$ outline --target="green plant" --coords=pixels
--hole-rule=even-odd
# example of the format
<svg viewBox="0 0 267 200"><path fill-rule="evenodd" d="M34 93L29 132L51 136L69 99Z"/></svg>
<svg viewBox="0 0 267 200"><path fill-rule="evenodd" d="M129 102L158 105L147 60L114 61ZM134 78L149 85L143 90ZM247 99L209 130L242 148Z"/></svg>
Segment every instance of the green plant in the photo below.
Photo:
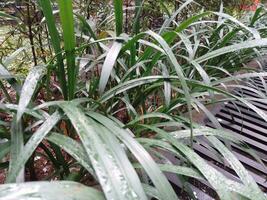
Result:
<svg viewBox="0 0 267 200"><path fill-rule="evenodd" d="M218 10L220 6L221 3L223 3L225 7L232 10L235 9L240 10L241 6L244 5L250 5L254 3L256 1L252 0L233 0L223 1L225 0L219 1L211 0L207 5L206 2L201 0L197 0L196 2L200 4L206 8L206 9L213 10Z"/></svg>
<svg viewBox="0 0 267 200"><path fill-rule="evenodd" d="M177 25L174 21L177 15L192 2L190 0L181 5L180 9L166 19L159 31L149 30L140 33L138 18L134 20L135 24L132 35L123 34L123 4L121 0L114 0L115 32L109 30L107 38L100 37L98 31L94 32L90 25L80 13L78 9L74 11L72 1L58 0L60 24L55 18L50 0L39 0L40 9L43 13L54 51L51 59L39 66L32 68L23 83L7 71L4 65L0 65L1 88L7 97L0 105L7 119L0 121L0 134L1 142L0 160L9 154L8 161L1 163L1 168L8 169L6 183L0 186L0 198L7 199L39 198L44 199L62 198L67 199L146 199L153 197L160 199L179 199L163 172L172 172L178 174L186 182L187 177L208 181L216 191L220 199L246 198L251 199L265 199L264 195L250 175L220 139L242 146L242 141L218 126L217 119L205 107L210 104L214 104L231 99L243 102L258 113L267 122L266 113L254 106L249 99L233 95L221 86L233 81L237 83L235 87L242 87L239 83L253 77L265 77L266 73L243 67L245 63L261 53L267 44L267 39L263 38L265 30L258 31L222 12L204 12L195 14ZM205 136L210 143L212 148L218 151L220 156L226 159L243 183L232 181L208 164L191 148L195 138ZM54 171L42 180L59 180L50 183L44 182L24 183L25 169L34 171L34 159L37 154L43 156L53 164ZM191 112L200 109L219 129L212 129L195 123ZM158 150L169 151L184 161L183 167L161 161L168 160ZM101 191L74 182L83 182L84 176L89 176L101 187ZM17 92L16 97L10 96L5 85L7 81ZM89 79L80 79L78 73L88 73ZM216 15L217 21L209 22L204 19ZM79 72L79 65L83 59L86 63ZM241 69L247 72L240 75L233 75ZM48 97L40 104L40 95ZM136 18L141 11L136 10ZM218 100L217 95L224 96ZM33 178L35 173L29 173Z"/></svg>

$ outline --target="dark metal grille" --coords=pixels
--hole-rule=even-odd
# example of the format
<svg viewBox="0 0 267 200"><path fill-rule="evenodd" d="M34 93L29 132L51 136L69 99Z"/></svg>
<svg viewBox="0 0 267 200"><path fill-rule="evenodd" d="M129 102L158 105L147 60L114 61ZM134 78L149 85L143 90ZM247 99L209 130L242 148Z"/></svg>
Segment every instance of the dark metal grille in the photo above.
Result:
<svg viewBox="0 0 267 200"><path fill-rule="evenodd" d="M231 151L236 156L249 172L264 192L267 192L267 183L266 179L267 175L267 169L265 166L267 162L267 122L262 119L256 112L243 103L235 101L229 101L223 105L219 111L217 110L214 114L223 128L229 130L248 145L258 156L263 161L264 165L260 164L252 155L243 148L235 144L231 144ZM227 177L239 182L238 177L225 160L221 160L216 154L216 152L209 147L208 142L204 137L201 137L196 140L194 144L194 150L212 166L221 172ZM258 91L257 93L245 88L234 89L233 94L242 97L252 99L252 104L267 113L267 99L262 100L267 91L266 86L267 79L259 78L255 78L248 83L248 85ZM201 181L203 182L192 180L189 185L194 192L198 199L202 200L215 199L217 198L211 187L206 181ZM181 187L181 183L178 178L177 178L171 174L167 174L169 179L177 188ZM168 155L169 159L173 162L178 164L179 162L176 158L171 155ZM207 120L206 125L215 128L213 124Z"/></svg>

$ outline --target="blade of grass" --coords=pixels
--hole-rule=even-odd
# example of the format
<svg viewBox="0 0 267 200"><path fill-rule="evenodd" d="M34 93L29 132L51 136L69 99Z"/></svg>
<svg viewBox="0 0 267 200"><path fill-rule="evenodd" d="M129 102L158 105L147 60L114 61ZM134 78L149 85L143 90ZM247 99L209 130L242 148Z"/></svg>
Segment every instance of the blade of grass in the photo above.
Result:
<svg viewBox="0 0 267 200"><path fill-rule="evenodd" d="M82 184L68 181L57 181L53 182L31 182L20 184L5 184L0 186L0 199L11 200L23 200L27 199L46 200L53 200L57 199L72 200L76 199L83 200L93 199L96 200L103 200L105 199L103 195L100 191L83 185Z"/></svg>
<svg viewBox="0 0 267 200"><path fill-rule="evenodd" d="M133 25L133 35L135 35L139 34L140 30L140 18L142 11L142 6L144 2L145 1L139 0L135 0L135 13ZM139 47L138 43L135 43L131 45L130 50L130 66L134 66L136 62L136 56L138 56L138 51Z"/></svg>
<svg viewBox="0 0 267 200"><path fill-rule="evenodd" d="M166 65L165 65L161 62L159 62L159 66L160 65L162 69L162 74L164 78L165 76L166 80L165 82L164 80L164 91L165 103L167 107L170 105L171 99L171 85L169 81L168 80L169 73Z"/></svg>
<svg viewBox="0 0 267 200"><path fill-rule="evenodd" d="M133 34L138 34L140 31L140 17L142 10L142 0L135 0L135 14L134 19L133 30Z"/></svg>
<svg viewBox="0 0 267 200"><path fill-rule="evenodd" d="M267 46L267 39L256 39L252 40L246 41L236 44L235 44L218 49L208 53L202 56L195 59L194 61L200 63L201 63L215 57L217 57L224 54L237 51L239 50L246 49L250 48Z"/></svg>
<svg viewBox="0 0 267 200"><path fill-rule="evenodd" d="M26 47L22 47L20 48L19 48L12 53L10 55L3 59L3 64L4 66L8 66L13 62L14 62L17 57L23 52L25 52L27 48Z"/></svg>
<svg viewBox="0 0 267 200"><path fill-rule="evenodd" d="M73 99L75 95L78 71L78 66L76 66L75 59L75 48L76 42L75 38L74 25L73 8L72 4L72 0L58 0L58 2L60 13L59 11L62 26L64 43L64 47L66 55L67 66L68 82L68 91L69 89L68 98L69 100Z"/></svg>
<svg viewBox="0 0 267 200"><path fill-rule="evenodd" d="M166 172L174 173L177 174L189 177L194 178L201 180L203 180L203 176L197 171L191 168L187 167L179 166L168 164L157 164L161 171ZM134 167L137 168L143 168L142 165L138 164L134 164Z"/></svg>
<svg viewBox="0 0 267 200"><path fill-rule="evenodd" d="M24 83L21 91L21 95L19 101L17 113L17 122L19 122L26 108L30 102L38 83L38 82L44 74L45 72L45 67L43 66L37 66L33 68L32 68L27 77Z"/></svg>
<svg viewBox="0 0 267 200"><path fill-rule="evenodd" d="M10 152L9 167L8 174L10 174L13 170L14 166L15 167L20 154L23 150L24 146L24 136L22 130L22 125L21 121L17 121L16 118L14 118L11 125L11 139L10 144L11 142L10 148ZM18 183L24 182L24 166L20 167L18 172L13 180L9 181L8 178L6 179L5 183L15 182Z"/></svg>
<svg viewBox="0 0 267 200"><path fill-rule="evenodd" d="M255 12L252 18L251 17L250 27L254 26L254 25L259 19L265 15L267 14L265 13L261 15L260 16L261 12L265 9L263 7L259 7Z"/></svg>
<svg viewBox="0 0 267 200"><path fill-rule="evenodd" d="M63 57L61 52L60 37L58 31L56 27L56 23L54 17L52 8L50 0L39 0L38 2L42 10L44 15L47 22L47 25L50 36L55 53L57 61L58 69L57 68L57 73L63 94L65 100L68 99L68 89L67 85L65 69L64 68Z"/></svg>
<svg viewBox="0 0 267 200"><path fill-rule="evenodd" d="M123 0L113 0L114 7L115 17L116 32L116 36L119 36L122 32L123 34Z"/></svg>
<svg viewBox="0 0 267 200"><path fill-rule="evenodd" d="M118 42L114 42L110 50L109 50L103 65L100 77L99 86L99 90L100 94L103 94L104 91L111 73L114 66L116 62L118 56L122 47L122 43Z"/></svg>

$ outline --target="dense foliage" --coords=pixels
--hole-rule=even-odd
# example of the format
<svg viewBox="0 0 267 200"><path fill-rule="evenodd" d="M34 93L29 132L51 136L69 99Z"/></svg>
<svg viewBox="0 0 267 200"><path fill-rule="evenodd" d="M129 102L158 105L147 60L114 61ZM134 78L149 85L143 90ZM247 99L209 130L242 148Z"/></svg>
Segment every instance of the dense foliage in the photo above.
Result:
<svg viewBox="0 0 267 200"><path fill-rule="evenodd" d="M222 2L226 8L232 8L241 9L239 8L243 5L253 5L255 2L255 0L221 0L223 1L213 0L206 1L200 0L196 0L196 2L207 8L211 10L218 9L219 9L220 6Z"/></svg>
<svg viewBox="0 0 267 200"><path fill-rule="evenodd" d="M217 12L199 9L195 12L189 9L198 5L191 0L185 1L172 13L167 5L161 4L163 12L162 21L153 26L142 22L141 17L147 10L144 2L136 0L127 19L122 0L110 2L98 1L105 6L97 11L89 7L97 2L61 0L56 1L40 0L19 8L28 10L28 15L0 13L2 19L15 21L14 31L29 40L13 52L2 55L0 66L0 86L2 90L0 132L0 167L6 175L5 184L0 185L0 199L122 199L148 199L152 197L164 200L182 199L181 194L176 194L163 172L171 172L177 174L189 196L195 198L193 192L186 187L189 178L208 182L214 189L219 199L253 199L262 200L267 198L251 176L226 145L230 142L243 148L249 150L239 138L221 128L216 118L207 108L210 104L215 105L229 99L242 102L255 111L267 122L266 113L251 104L251 100L231 94L231 86L240 87L252 77L265 77L267 73L244 66L247 62L264 54L267 43L265 26L255 26L265 15L265 10L261 7L244 23L227 14L221 9ZM240 178L241 182L234 181L228 178L201 158L191 147L197 137L205 137L209 142L209 148L215 150L220 158L225 159ZM32 65L26 78L14 74L8 70L18 57L26 54ZM53 166L50 173L39 177L36 173L37 160L41 157ZM196 123L192 112L199 112L207 116L218 129L213 129ZM173 164L164 156L163 151L172 153L181 161L180 165ZM178 17L186 12L188 16ZM235 74L242 69L242 75ZM266 96L262 95L262 100L266 100Z"/></svg>

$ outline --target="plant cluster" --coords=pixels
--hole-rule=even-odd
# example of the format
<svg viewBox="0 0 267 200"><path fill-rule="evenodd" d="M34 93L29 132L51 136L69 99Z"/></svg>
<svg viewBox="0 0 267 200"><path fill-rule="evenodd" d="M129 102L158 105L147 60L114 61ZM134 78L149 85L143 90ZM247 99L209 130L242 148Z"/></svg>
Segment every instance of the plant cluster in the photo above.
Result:
<svg viewBox="0 0 267 200"><path fill-rule="evenodd" d="M49 37L44 48L51 49L51 54L31 68L25 80L8 71L8 66L14 57L20 53L20 49L0 61L0 86L2 90L0 130L0 167L6 174L5 184L0 185L0 199L82 199L149 199L153 197L157 199L172 200L180 198L166 178L164 172L176 173L189 196L195 198L193 192L186 187L189 180L194 179L208 182L216 190L217 199L250 199L265 200L265 196L251 176L224 143L233 143L241 148L249 150L243 141L221 128L217 119L206 107L230 100L241 101L267 121L266 113L253 105L251 99L237 96L231 93L232 87L242 87L243 83L254 77L265 77L267 73L245 66L247 62L263 54L267 43L265 26L258 29L255 25L265 14L265 10L260 7L248 21L243 23L222 11L203 11L195 13L177 24L177 16L194 3L193 0L182 2L174 13L170 13L157 29L147 29L142 26L140 17L143 11L142 2L137 0L134 7L133 20L128 21L131 25L131 30L125 31L125 18L122 0L114 0L112 4L107 4L113 8L111 15L103 16L106 23L113 22L115 26L107 25L108 30L103 33L101 22L93 23L89 16L84 14L84 6L79 7L70 0L39 0L36 8L42 17L37 27L47 31ZM198 137L205 137L209 142L209 148L214 150L220 158L225 159L240 178L241 182L233 181L211 166L192 149L193 144ZM36 173L36 160L41 157L51 163L52 169L49 174L39 177ZM192 112L201 112L218 128L214 129L196 123ZM170 152L181 161L179 165L171 163L163 152ZM23 24L20 18L1 13L0 17L11 18ZM261 93L262 101L266 101L266 96ZM29 181L39 180L36 182L25 182L25 176ZM33 41L29 47L37 46ZM237 74L241 68L243 73ZM256 89L246 87L252 91Z"/></svg>

